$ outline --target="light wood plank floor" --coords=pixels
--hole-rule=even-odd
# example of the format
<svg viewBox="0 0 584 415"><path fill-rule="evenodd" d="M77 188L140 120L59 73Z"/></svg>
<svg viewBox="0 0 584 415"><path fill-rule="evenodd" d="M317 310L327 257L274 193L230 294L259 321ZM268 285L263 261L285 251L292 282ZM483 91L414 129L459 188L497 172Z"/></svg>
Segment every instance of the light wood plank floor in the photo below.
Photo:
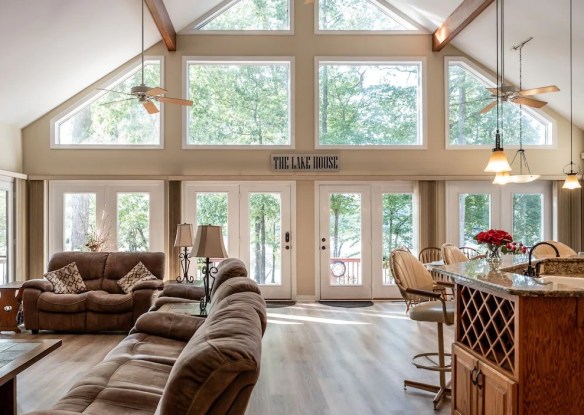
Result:
<svg viewBox="0 0 584 415"><path fill-rule="evenodd" d="M433 410L431 394L411 389L403 391L403 378L437 384L437 374L417 369L410 364L411 355L436 350L436 324L414 322L405 315L403 303L377 302L373 307L348 309L324 306L317 303L302 303L292 307L268 309L269 323L263 342L261 377L254 390L247 413L253 415L345 415L377 415L405 415L450 414L450 401L446 400L438 412ZM41 334L44 338L63 338L63 346L22 373L18 378L19 413L50 408L70 387L74 382L105 356L124 336L108 334L103 335ZM445 336L448 350L453 337L452 327L446 327ZM0 338L33 337L28 333L17 335L1 335Z"/></svg>

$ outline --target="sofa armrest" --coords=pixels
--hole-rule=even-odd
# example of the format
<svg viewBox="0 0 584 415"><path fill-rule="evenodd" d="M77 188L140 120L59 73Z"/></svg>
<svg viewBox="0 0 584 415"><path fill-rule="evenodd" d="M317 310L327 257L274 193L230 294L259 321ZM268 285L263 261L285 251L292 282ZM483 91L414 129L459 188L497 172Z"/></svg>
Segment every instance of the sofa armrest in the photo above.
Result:
<svg viewBox="0 0 584 415"><path fill-rule="evenodd" d="M164 282L161 280L156 279L158 280L151 280L141 281L135 284L131 287L131 292L143 289L149 289L156 290L160 289L164 286Z"/></svg>
<svg viewBox="0 0 584 415"><path fill-rule="evenodd" d="M168 312L157 312L149 312L139 317L132 332L144 333L177 340L188 342L193 335L201 325L205 322L205 318L201 317L187 315Z"/></svg>
<svg viewBox="0 0 584 415"><path fill-rule="evenodd" d="M199 301L204 295L204 288L190 284L183 284L177 283L175 284L165 284L164 288L161 293L159 297L173 297Z"/></svg>
<svg viewBox="0 0 584 415"><path fill-rule="evenodd" d="M23 282L22 287L18 291L16 298L19 303L22 302L24 290L27 288L30 288L38 290L42 292L53 292L53 285L49 281L42 279L34 279Z"/></svg>

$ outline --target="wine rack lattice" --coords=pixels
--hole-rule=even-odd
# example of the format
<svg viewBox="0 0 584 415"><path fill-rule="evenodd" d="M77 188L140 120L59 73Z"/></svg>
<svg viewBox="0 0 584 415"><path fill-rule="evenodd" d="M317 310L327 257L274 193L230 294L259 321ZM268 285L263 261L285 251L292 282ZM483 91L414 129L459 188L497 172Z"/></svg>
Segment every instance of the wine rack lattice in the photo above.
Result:
<svg viewBox="0 0 584 415"><path fill-rule="evenodd" d="M459 305L461 311L459 320L458 341L486 358L497 365L515 374L515 303L509 300L486 293L464 286L459 286L460 290Z"/></svg>

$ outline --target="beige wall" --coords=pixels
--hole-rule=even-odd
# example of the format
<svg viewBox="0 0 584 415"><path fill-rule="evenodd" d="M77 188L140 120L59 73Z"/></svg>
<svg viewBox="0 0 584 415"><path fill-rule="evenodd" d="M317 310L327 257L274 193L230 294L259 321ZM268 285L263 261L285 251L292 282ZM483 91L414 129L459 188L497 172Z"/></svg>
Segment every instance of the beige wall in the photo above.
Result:
<svg viewBox="0 0 584 415"><path fill-rule="evenodd" d="M0 170L18 173L23 173L22 141L20 128L0 123Z"/></svg>
<svg viewBox="0 0 584 415"><path fill-rule="evenodd" d="M168 53L160 43L146 52L150 55L165 56L165 86L171 96L182 97L182 56L293 56L295 60L295 132L296 150L301 152L314 151L314 56L335 56L394 57L417 56L426 58L427 106L427 150L374 150L340 151L341 172L329 175L293 174L274 174L270 172L269 161L270 150L182 150L182 108L167 104L164 117L165 145L164 150L50 150L50 120L100 84L95 84L23 129L25 173L34 176L61 176L65 177L122 176L139 178L143 176L172 176L176 180L183 178L191 180L271 180L276 179L297 180L297 286L299 295L314 295L315 232L314 227L314 180L388 180L395 178L435 179L440 178L491 177L482 172L489 155L489 150L446 150L444 127L444 56L462 56L458 50L450 46L439 53L431 52L431 35L381 36L313 35L313 7L296 7L296 36L178 36L178 52ZM558 121L558 148L553 150L528 150L528 158L534 173L559 178L563 167L569 160L569 123L548 110ZM582 150L582 132L577 130L574 153L577 157Z"/></svg>

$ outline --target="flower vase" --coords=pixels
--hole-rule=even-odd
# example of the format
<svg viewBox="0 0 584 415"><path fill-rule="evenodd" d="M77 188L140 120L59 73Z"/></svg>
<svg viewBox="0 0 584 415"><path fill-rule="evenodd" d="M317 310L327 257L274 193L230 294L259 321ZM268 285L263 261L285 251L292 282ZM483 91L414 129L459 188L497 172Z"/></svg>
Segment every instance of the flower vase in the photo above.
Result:
<svg viewBox="0 0 584 415"><path fill-rule="evenodd" d="M497 271L501 265L503 261L501 254L500 247L500 246L496 245L492 245L489 249L486 260L489 265L491 271Z"/></svg>

